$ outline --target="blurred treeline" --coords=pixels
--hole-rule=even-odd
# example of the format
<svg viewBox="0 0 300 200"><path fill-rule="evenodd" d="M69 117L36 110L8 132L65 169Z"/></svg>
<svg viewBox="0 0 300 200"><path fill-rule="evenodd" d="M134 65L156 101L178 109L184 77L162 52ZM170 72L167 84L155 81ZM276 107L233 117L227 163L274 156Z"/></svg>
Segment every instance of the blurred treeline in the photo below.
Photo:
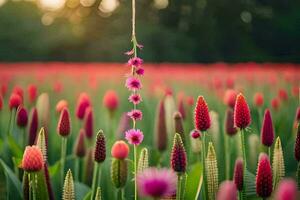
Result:
<svg viewBox="0 0 300 200"><path fill-rule="evenodd" d="M261 62L265 61L280 62L300 62L300 0L169 0L167 8L161 9L156 8L153 0L137 0L137 29L138 39L145 47L141 56L148 62L214 62L218 61L233 62L256 61ZM107 61L124 62L126 58L122 53L130 49L131 17L131 0L120 0L119 5L111 14L105 14L98 10L98 6L101 0L97 0L90 8L79 5L73 8L66 7L61 10L53 12L41 9L33 2L7 0L0 8L0 61L49 61L53 60L70 61Z"/></svg>

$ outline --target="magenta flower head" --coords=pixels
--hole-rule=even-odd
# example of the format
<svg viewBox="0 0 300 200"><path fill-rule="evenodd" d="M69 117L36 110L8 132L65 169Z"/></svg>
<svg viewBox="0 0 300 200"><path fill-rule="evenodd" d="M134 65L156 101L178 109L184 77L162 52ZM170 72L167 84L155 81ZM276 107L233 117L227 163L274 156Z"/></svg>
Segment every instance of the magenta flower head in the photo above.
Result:
<svg viewBox="0 0 300 200"><path fill-rule="evenodd" d="M295 158L299 163L300 159L300 124L299 122L298 126L296 138L294 149L294 154Z"/></svg>
<svg viewBox="0 0 300 200"><path fill-rule="evenodd" d="M174 171L178 173L184 173L186 170L187 162L187 158L185 149L180 135L177 132L174 137L173 148L172 146L171 157L171 166Z"/></svg>
<svg viewBox="0 0 300 200"><path fill-rule="evenodd" d="M235 163L234 171L234 175L233 180L236 186L239 191L242 191L243 187L243 160L241 159L237 159Z"/></svg>
<svg viewBox="0 0 300 200"><path fill-rule="evenodd" d="M141 94L131 94L128 99L129 101L130 102L134 104L135 105L139 104L142 100L142 99L140 95Z"/></svg>
<svg viewBox="0 0 300 200"><path fill-rule="evenodd" d="M299 199L299 195L297 195L297 187L295 181L291 179L283 179L279 184L275 197L275 200L294 200Z"/></svg>
<svg viewBox="0 0 300 200"><path fill-rule="evenodd" d="M85 93L81 93L78 99L76 109L76 115L78 119L82 120L84 118L86 109L91 106L90 100L89 96Z"/></svg>
<svg viewBox="0 0 300 200"><path fill-rule="evenodd" d="M130 118L135 121L142 120L142 116L143 116L141 111L137 109L135 109L131 110L131 111L127 113Z"/></svg>
<svg viewBox="0 0 300 200"><path fill-rule="evenodd" d="M142 68L140 66L137 70L136 68L136 74L140 76L143 76L145 72L146 71Z"/></svg>
<svg viewBox="0 0 300 200"><path fill-rule="evenodd" d="M31 111L30 117L29 130L29 139L28 144L30 145L34 145L35 143L36 138L37 134L38 126L38 115L36 107L35 109L34 107Z"/></svg>
<svg viewBox="0 0 300 200"><path fill-rule="evenodd" d="M268 110L270 109L266 109L264 116L263 123L261 131L261 140L262 144L268 147L272 146L272 145L274 141L274 132L272 120L270 111Z"/></svg>
<svg viewBox="0 0 300 200"><path fill-rule="evenodd" d="M246 101L244 96L241 93L237 96L234 111L234 121L235 127L237 127L241 129L245 129L246 127L250 125L251 121L251 119L250 110L248 105Z"/></svg>
<svg viewBox="0 0 300 200"><path fill-rule="evenodd" d="M76 156L80 158L84 157L86 153L85 140L85 133L84 129L80 129L75 145L74 151Z"/></svg>
<svg viewBox="0 0 300 200"><path fill-rule="evenodd" d="M20 95L15 93L12 93L9 99L9 106L10 110L16 109L21 105L23 101Z"/></svg>
<svg viewBox="0 0 300 200"><path fill-rule="evenodd" d="M220 200L237 200L237 189L235 184L233 183L235 182L229 181L226 181L222 182L219 188L219 190L217 194L217 198L215 199Z"/></svg>
<svg viewBox="0 0 300 200"><path fill-rule="evenodd" d="M43 156L41 151L39 147L35 146L27 146L25 149L22 160L22 168L25 170L23 171L32 172L40 171L43 167Z"/></svg>
<svg viewBox="0 0 300 200"><path fill-rule="evenodd" d="M268 156L264 153L261 153L259 157L258 168L257 166L256 183L256 191L257 195L263 198L266 198L271 196L272 190L272 171L270 163Z"/></svg>
<svg viewBox="0 0 300 200"><path fill-rule="evenodd" d="M192 138L196 139L201 137L201 132L199 130L195 129L191 131L190 134Z"/></svg>
<svg viewBox="0 0 300 200"><path fill-rule="evenodd" d="M62 137L66 137L69 136L71 130L70 119L69 112L67 108L64 108L61 113L60 116L58 123L57 130L58 134L62 136Z"/></svg>
<svg viewBox="0 0 300 200"><path fill-rule="evenodd" d="M197 100L197 102L194 113L194 122L195 128L203 132L210 128L211 124L211 118L210 120L209 110L206 102L203 96L199 96Z"/></svg>
<svg viewBox="0 0 300 200"><path fill-rule="evenodd" d="M128 65L130 66L139 67L143 64L143 60L141 58L137 57L132 57L134 58L130 58L128 61Z"/></svg>
<svg viewBox="0 0 300 200"><path fill-rule="evenodd" d="M106 142L104 134L102 130L100 130L97 134L95 150L94 154L94 158L96 162L101 163L105 161L106 157Z"/></svg>
<svg viewBox="0 0 300 200"><path fill-rule="evenodd" d="M171 170L163 168L164 169L150 168L149 168L142 171L137 174L137 178L138 190L141 196L144 197L160 198L169 196L173 195L176 191L177 175Z"/></svg>
<svg viewBox="0 0 300 200"><path fill-rule="evenodd" d="M125 84L126 88L131 91L138 90L142 88L142 84L141 84L140 80L134 77L128 77Z"/></svg>
<svg viewBox="0 0 300 200"><path fill-rule="evenodd" d="M232 110L233 109L227 109L225 115L225 125L224 123L226 133L230 136L232 136L236 134L237 133L237 129L234 125L234 114Z"/></svg>
<svg viewBox="0 0 300 200"><path fill-rule="evenodd" d="M84 127L86 135L86 136L88 139L92 139L93 135L93 112L91 107L87 108L86 111L84 121Z"/></svg>
<svg viewBox="0 0 300 200"><path fill-rule="evenodd" d="M143 140L144 137L143 132L138 129L131 129L125 132L125 137L129 144L135 145L139 145Z"/></svg>
<svg viewBox="0 0 300 200"><path fill-rule="evenodd" d="M23 106L19 106L17 110L17 114L16 121L18 126L22 128L25 128L27 126L28 120L28 115L27 111Z"/></svg>

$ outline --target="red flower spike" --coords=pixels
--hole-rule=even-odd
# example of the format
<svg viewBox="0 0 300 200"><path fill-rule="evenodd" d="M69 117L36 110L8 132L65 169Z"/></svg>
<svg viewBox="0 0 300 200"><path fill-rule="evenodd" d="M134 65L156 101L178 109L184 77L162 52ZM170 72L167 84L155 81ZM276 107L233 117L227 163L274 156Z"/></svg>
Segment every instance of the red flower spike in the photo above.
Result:
<svg viewBox="0 0 300 200"><path fill-rule="evenodd" d="M241 159L237 159L235 163L234 171L234 175L233 179L236 186L239 191L242 191L243 187L243 160Z"/></svg>
<svg viewBox="0 0 300 200"><path fill-rule="evenodd" d="M250 110L248 105L246 101L244 96L241 93L237 96L234 111L234 121L235 127L237 127L241 129L245 129L246 127L250 125L251 121L251 119Z"/></svg>
<svg viewBox="0 0 300 200"><path fill-rule="evenodd" d="M261 130L261 140L262 144L269 147L272 146L272 145L274 141L274 133L273 124L270 111L268 110L270 109L266 109L264 116L263 123Z"/></svg>
<svg viewBox="0 0 300 200"><path fill-rule="evenodd" d="M300 124L299 122L298 126L296 139L294 149L294 154L295 158L299 163L300 159Z"/></svg>
<svg viewBox="0 0 300 200"><path fill-rule="evenodd" d="M86 136L88 139L92 139L93 135L93 112L91 107L90 107L86 110L84 122L84 127L86 135Z"/></svg>
<svg viewBox="0 0 300 200"><path fill-rule="evenodd" d="M22 98L20 97L21 96L15 93L12 93L9 100L9 106L10 110L15 109L17 109L22 103Z"/></svg>
<svg viewBox="0 0 300 200"><path fill-rule="evenodd" d="M19 86L15 86L12 91L13 94L16 94L20 96L23 101L24 94L23 89Z"/></svg>
<svg viewBox="0 0 300 200"><path fill-rule="evenodd" d="M22 162L22 168L25 170L23 171L32 172L40 171L43 167L43 158L41 150L36 146L27 146L24 152Z"/></svg>
<svg viewBox="0 0 300 200"><path fill-rule="evenodd" d="M37 95L37 87L35 85L31 84L32 85L29 85L27 89L28 93L29 102L33 103L36 99Z"/></svg>
<svg viewBox="0 0 300 200"><path fill-rule="evenodd" d="M28 120L28 115L27 111L24 107L20 106L20 108L19 106L17 112L16 121L18 126L23 128L27 126Z"/></svg>
<svg viewBox="0 0 300 200"><path fill-rule="evenodd" d="M272 171L270 163L268 156L264 153L261 153L259 157L258 168L257 166L256 183L256 191L257 195L263 198L266 198L271 196L272 190Z"/></svg>
<svg viewBox="0 0 300 200"><path fill-rule="evenodd" d="M100 130L97 134L95 149L94 154L94 158L96 162L101 163L105 161L106 157L106 143L104 134L102 130Z"/></svg>
<svg viewBox="0 0 300 200"><path fill-rule="evenodd" d="M90 100L88 95L85 93L81 93L78 99L78 100L76 108L76 115L78 119L82 120L84 118L86 109L91 106Z"/></svg>
<svg viewBox="0 0 300 200"><path fill-rule="evenodd" d="M199 96L197 100L197 102L194 113L194 122L195 128L201 131L205 131L210 128L211 122L211 120L209 114L209 110L206 102L203 96Z"/></svg>
<svg viewBox="0 0 300 200"><path fill-rule="evenodd" d="M275 196L275 200L294 200L299 199L299 194L296 193L298 193L297 188L296 182L292 179L285 179L280 182Z"/></svg>
<svg viewBox="0 0 300 200"><path fill-rule="evenodd" d="M234 114L232 110L233 109L227 109L225 115L225 127L226 133L230 136L232 136L236 134L237 133L237 129L234 125Z"/></svg>
<svg viewBox="0 0 300 200"><path fill-rule="evenodd" d="M75 155L80 158L84 157L86 153L85 140L85 133L84 129L80 129L79 134L78 134L76 142L74 152L75 150Z"/></svg>
<svg viewBox="0 0 300 200"><path fill-rule="evenodd" d="M37 138L38 122L38 115L36 107L35 109L34 107L31 111L30 117L29 130L29 139L28 143L29 145L33 145L35 144L36 136Z"/></svg>
<svg viewBox="0 0 300 200"><path fill-rule="evenodd" d="M261 107L264 103L264 97L262 93L258 92L259 93L255 93L253 101L254 101L254 105L257 107Z"/></svg>
<svg viewBox="0 0 300 200"><path fill-rule="evenodd" d="M70 125L70 119L69 112L67 108L64 108L61 113L60 116L58 123L57 130L58 134L62 136L63 137L67 137L70 133L71 126Z"/></svg>
<svg viewBox="0 0 300 200"><path fill-rule="evenodd" d="M176 132L174 139L171 155L171 166L174 171L178 173L184 173L186 170L187 162L187 158L185 149L181 138L179 134L177 133Z"/></svg>

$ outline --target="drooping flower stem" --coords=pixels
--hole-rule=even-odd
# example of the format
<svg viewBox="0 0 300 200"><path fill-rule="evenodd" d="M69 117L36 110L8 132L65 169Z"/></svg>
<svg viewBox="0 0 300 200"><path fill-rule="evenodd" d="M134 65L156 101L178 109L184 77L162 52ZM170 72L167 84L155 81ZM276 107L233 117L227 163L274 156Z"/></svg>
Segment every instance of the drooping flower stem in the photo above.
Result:
<svg viewBox="0 0 300 200"><path fill-rule="evenodd" d="M67 147L67 139L66 137L62 137L61 152L61 186L63 186L64 182L64 173L65 163Z"/></svg>
<svg viewBox="0 0 300 200"><path fill-rule="evenodd" d="M134 178L135 192L135 200L137 199L137 177L136 179L137 171L137 148L135 144L134 146Z"/></svg>
<svg viewBox="0 0 300 200"><path fill-rule="evenodd" d="M97 162L94 162L94 169L93 176L92 187L92 191L91 200L93 200L96 193L97 187L98 183L99 185L100 180L101 168L101 164Z"/></svg>

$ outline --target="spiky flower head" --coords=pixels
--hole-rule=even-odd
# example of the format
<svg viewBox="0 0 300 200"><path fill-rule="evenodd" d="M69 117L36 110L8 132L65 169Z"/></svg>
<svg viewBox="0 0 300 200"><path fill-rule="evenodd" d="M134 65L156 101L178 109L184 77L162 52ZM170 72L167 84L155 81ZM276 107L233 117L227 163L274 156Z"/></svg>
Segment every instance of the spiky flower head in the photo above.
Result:
<svg viewBox="0 0 300 200"><path fill-rule="evenodd" d="M16 119L17 125L22 128L25 128L27 126L28 122L28 115L27 111L23 106L19 106L17 110L17 114Z"/></svg>
<svg viewBox="0 0 300 200"><path fill-rule="evenodd" d="M138 129L131 129L125 132L125 137L129 144L136 145L140 145L143 140L144 137L143 132Z"/></svg>
<svg viewBox="0 0 300 200"><path fill-rule="evenodd" d="M70 121L70 117L69 112L67 108L64 108L61 113L60 116L58 123L57 130L58 134L63 137L65 137L69 136L71 129Z"/></svg>
<svg viewBox="0 0 300 200"><path fill-rule="evenodd" d="M181 137L183 143L185 143L185 137L184 133L183 120L182 116L180 112L175 112L173 116L174 120L175 129L175 133L178 133Z"/></svg>
<svg viewBox="0 0 300 200"><path fill-rule="evenodd" d="M105 92L103 99L103 104L106 109L108 109L108 111L113 112L118 108L119 104L119 98L117 94L114 90L109 90Z"/></svg>
<svg viewBox="0 0 300 200"><path fill-rule="evenodd" d="M96 195L95 196L95 200L101 200L102 199L101 194L101 188L99 187L97 187Z"/></svg>
<svg viewBox="0 0 300 200"><path fill-rule="evenodd" d="M113 184L116 188L120 188L124 187L127 181L127 177L128 165L127 160L113 158L112 160L111 169L111 179Z"/></svg>
<svg viewBox="0 0 300 200"><path fill-rule="evenodd" d="M174 171L178 173L184 173L186 170L187 162L187 158L185 149L180 135L177 132L174 137L173 145L171 153L171 166Z"/></svg>
<svg viewBox="0 0 300 200"><path fill-rule="evenodd" d="M106 157L106 143L105 136L102 130L99 130L99 132L97 134L95 150L94 154L94 158L96 162L101 163L105 161Z"/></svg>
<svg viewBox="0 0 300 200"><path fill-rule="evenodd" d="M261 153L259 157L258 168L257 166L256 183L256 191L257 195L263 198L266 198L270 196L272 192L272 172L270 162L268 157L265 153Z"/></svg>
<svg viewBox="0 0 300 200"><path fill-rule="evenodd" d="M167 132L165 114L165 109L164 102L165 101L161 100L158 105L156 112L156 124L155 131L155 144L157 148L159 151L163 151L166 150L167 146L168 137Z"/></svg>
<svg viewBox="0 0 300 200"><path fill-rule="evenodd" d="M72 173L70 169L69 169L67 173L64 181L63 194L63 200L75 200L75 196L74 183Z"/></svg>
<svg viewBox="0 0 300 200"><path fill-rule="evenodd" d="M47 161L47 144L45 135L45 131L43 127L40 130L39 134L38 134L36 142L36 146L39 147L42 153L44 162L45 164Z"/></svg>
<svg viewBox="0 0 300 200"><path fill-rule="evenodd" d="M137 174L137 181L139 194L143 197L147 197L160 198L168 196L172 196L176 191L177 176L176 175L172 170L166 169L149 168Z"/></svg>
<svg viewBox="0 0 300 200"><path fill-rule="evenodd" d="M279 184L277 191L275 195L275 200L294 200L299 199L299 194L297 194L297 186L295 181L291 179L283 179Z"/></svg>
<svg viewBox="0 0 300 200"><path fill-rule="evenodd" d="M116 158L117 159L124 159L128 157L129 152L129 148L128 146L124 141L120 140L118 141L116 141L113 145L111 151L112 157Z"/></svg>
<svg viewBox="0 0 300 200"><path fill-rule="evenodd" d="M84 157L86 153L85 140L85 131L84 129L80 129L79 133L77 137L74 149L75 155L80 158Z"/></svg>
<svg viewBox="0 0 300 200"><path fill-rule="evenodd" d="M131 94L128 99L129 101L130 102L134 104L135 105L139 104L142 100L142 96L141 98L140 94Z"/></svg>
<svg viewBox="0 0 300 200"><path fill-rule="evenodd" d="M275 137L272 119L271 114L269 109L266 109L264 114L263 125L262 123L261 134L261 140L262 144L268 147L272 146L272 145L274 141L274 137Z"/></svg>
<svg viewBox="0 0 300 200"><path fill-rule="evenodd" d="M199 96L197 100L197 103L194 112L194 122L195 128L201 131L205 131L210 128L211 124L211 118L210 120L209 110L206 102L203 96Z"/></svg>
<svg viewBox="0 0 300 200"><path fill-rule="evenodd" d="M295 143L294 150L294 154L295 158L299 163L300 159L300 123L298 123L298 127L297 132Z"/></svg>
<svg viewBox="0 0 300 200"><path fill-rule="evenodd" d="M28 144L30 145L34 145L35 143L36 138L37 134L38 126L38 115L37 110L36 108L32 108L30 116L29 131L29 139Z"/></svg>
<svg viewBox="0 0 300 200"><path fill-rule="evenodd" d="M92 139L93 137L93 130L94 132L93 127L94 129L93 125L94 121L93 123L94 116L93 118L93 111L91 107L90 107L86 109L84 120L84 127L86 135L86 136L88 139Z"/></svg>
<svg viewBox="0 0 300 200"><path fill-rule="evenodd" d="M149 163L148 152L147 148L143 148L140 153L138 163L138 172L140 172L144 170L149 167Z"/></svg>
<svg viewBox="0 0 300 200"><path fill-rule="evenodd" d="M236 134L237 133L237 129L234 125L234 114L232 110L233 109L227 109L225 115L225 125L224 123L226 133L230 136L232 136Z"/></svg>
<svg viewBox="0 0 300 200"><path fill-rule="evenodd" d="M234 175L233 180L236 186L239 191L242 191L243 187L243 180L244 182L243 175L243 160L240 158L236 160L234 170Z"/></svg>
<svg viewBox="0 0 300 200"><path fill-rule="evenodd" d="M142 88L142 85L139 79L134 77L128 77L126 81L125 85L128 90L133 91L138 90Z"/></svg>
<svg viewBox="0 0 300 200"><path fill-rule="evenodd" d="M244 96L241 93L237 96L234 111L234 121L235 127L237 127L241 129L244 129L249 126L251 122L251 118L250 111L249 107L246 101Z"/></svg>
<svg viewBox="0 0 300 200"><path fill-rule="evenodd" d="M16 109L21 105L23 101L20 95L16 94L17 93L12 93L9 99L9 106L10 110Z"/></svg>
<svg viewBox="0 0 300 200"><path fill-rule="evenodd" d="M28 95L29 102L31 102L31 103L35 101L37 97L37 89L36 85L32 84L31 84L27 87Z"/></svg>
<svg viewBox="0 0 300 200"><path fill-rule="evenodd" d="M222 182L219 188L219 191L218 191L216 200L237 200L237 190L236 186L233 181L226 181Z"/></svg>
<svg viewBox="0 0 300 200"><path fill-rule="evenodd" d="M39 147L35 146L27 146L25 149L23 156L22 163L22 168L25 170L23 171L32 172L40 171L43 167L43 156L41 151Z"/></svg>
<svg viewBox="0 0 300 200"><path fill-rule="evenodd" d="M254 104L256 107L260 107L263 106L264 102L264 97L262 93L260 92L256 92L258 93L255 93L253 100Z"/></svg>
<svg viewBox="0 0 300 200"><path fill-rule="evenodd" d="M91 104L89 96L85 93L81 93L78 99L76 109L76 115L78 119L82 120L84 118L86 109L91 106Z"/></svg>
<svg viewBox="0 0 300 200"><path fill-rule="evenodd" d="M273 184L273 188L277 188L277 186L279 182L285 175L285 171L284 158L281 143L281 141L279 137L277 137L274 148L273 157L272 168L274 180Z"/></svg>
<svg viewBox="0 0 300 200"><path fill-rule="evenodd" d="M236 91L232 89L227 89L229 90L226 90L223 101L225 105L226 105L231 108L234 108L235 104L235 100L236 100L237 93Z"/></svg>
<svg viewBox="0 0 300 200"><path fill-rule="evenodd" d="M218 173L217 160L214 148L212 143L210 142L208 146L208 151L207 156L205 160L205 168L207 184L208 194L208 198L209 200L213 200L215 199L218 188Z"/></svg>
<svg viewBox="0 0 300 200"><path fill-rule="evenodd" d="M131 110L131 111L127 113L130 118L135 121L140 120L142 120L143 115L141 110L135 109Z"/></svg>

